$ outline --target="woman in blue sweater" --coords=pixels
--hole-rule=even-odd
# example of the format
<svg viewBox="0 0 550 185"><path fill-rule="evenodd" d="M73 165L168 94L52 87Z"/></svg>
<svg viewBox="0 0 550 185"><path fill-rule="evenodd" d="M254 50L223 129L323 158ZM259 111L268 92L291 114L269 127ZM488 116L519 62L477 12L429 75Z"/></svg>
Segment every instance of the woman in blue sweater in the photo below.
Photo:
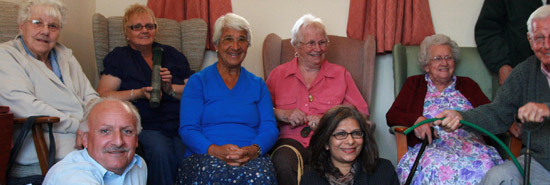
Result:
<svg viewBox="0 0 550 185"><path fill-rule="evenodd" d="M187 149L184 162L180 169L177 181L178 184L230 183L235 184L271 184L276 182L275 176L272 164L268 158L262 157L273 145L277 139L278 133L269 92L263 80L241 67L249 46L251 37L249 25L245 19L235 14L228 13L217 20L214 26L213 40L218 57L218 62L191 76L182 95L179 132Z"/></svg>

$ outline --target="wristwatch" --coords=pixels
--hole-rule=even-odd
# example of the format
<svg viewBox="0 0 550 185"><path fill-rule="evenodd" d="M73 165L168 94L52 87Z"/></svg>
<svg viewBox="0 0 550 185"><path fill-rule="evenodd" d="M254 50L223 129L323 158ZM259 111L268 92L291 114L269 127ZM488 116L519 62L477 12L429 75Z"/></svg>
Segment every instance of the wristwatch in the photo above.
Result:
<svg viewBox="0 0 550 185"><path fill-rule="evenodd" d="M258 148L257 153L259 158L261 156L262 152L261 147L257 144L252 144L252 146L254 146Z"/></svg>
<svg viewBox="0 0 550 185"><path fill-rule="evenodd" d="M176 92L172 89L169 93L170 96L175 97L177 96Z"/></svg>

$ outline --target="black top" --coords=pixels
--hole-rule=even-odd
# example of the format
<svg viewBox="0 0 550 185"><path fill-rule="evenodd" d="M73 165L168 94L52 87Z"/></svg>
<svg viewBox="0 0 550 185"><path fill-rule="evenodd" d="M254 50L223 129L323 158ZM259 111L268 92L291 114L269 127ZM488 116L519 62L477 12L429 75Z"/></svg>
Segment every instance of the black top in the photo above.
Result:
<svg viewBox="0 0 550 185"><path fill-rule="evenodd" d="M357 185L371 184L374 185L399 185L398 177L394 168L390 161L382 158L378 158L378 163L373 174L371 175L366 175L362 168L361 163L359 163L356 173L354 177L354 184ZM320 177L315 170L311 169L302 176L300 184L303 185L329 185L328 180L324 177Z"/></svg>
<svg viewBox="0 0 550 185"><path fill-rule="evenodd" d="M475 39L480 56L490 71L497 73L501 66L506 65L515 66L533 54L527 38L527 20L532 12L542 5L541 0L485 0L475 27Z"/></svg>
<svg viewBox="0 0 550 185"><path fill-rule="evenodd" d="M104 70L101 74L108 74L120 78L121 82L118 91L137 89L151 85L152 69L149 67L139 51L133 49L128 45L123 47L117 47L104 58ZM180 100L176 99L163 91L161 105L156 108L151 108L147 99L138 99L132 102L139 111L140 116L143 129L154 130L158 130L168 136L175 136L178 134L179 120ZM168 69L172 76L172 84L184 84L184 80L194 73L191 71L187 60L185 56L174 48L170 46L157 43L153 43L153 47L159 47L163 48L163 52L161 66Z"/></svg>

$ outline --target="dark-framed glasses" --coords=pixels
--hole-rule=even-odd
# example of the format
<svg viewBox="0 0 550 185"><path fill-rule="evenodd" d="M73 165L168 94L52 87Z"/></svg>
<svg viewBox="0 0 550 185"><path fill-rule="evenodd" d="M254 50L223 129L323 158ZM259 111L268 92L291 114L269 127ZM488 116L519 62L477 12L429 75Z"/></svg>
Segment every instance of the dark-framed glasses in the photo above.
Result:
<svg viewBox="0 0 550 185"><path fill-rule="evenodd" d="M438 62L442 62L443 60L448 61L454 61L454 57L452 56L446 55L448 56L436 56L430 59L433 61Z"/></svg>
<svg viewBox="0 0 550 185"><path fill-rule="evenodd" d="M319 45L319 47L324 48L328 46L329 41L327 40L322 40L318 41L310 41L306 43L302 42L299 42L304 45L308 48L313 48L317 45Z"/></svg>
<svg viewBox="0 0 550 185"><path fill-rule="evenodd" d="M242 47L244 47L248 46L249 41L248 40L245 36L241 36L236 39L233 37L230 36L222 38L222 44L225 45L230 45L234 43L235 42Z"/></svg>
<svg viewBox="0 0 550 185"><path fill-rule="evenodd" d="M347 138L349 134L354 139L362 139L365 133L361 131L354 131L350 132L338 132L331 135L334 137L338 140L343 140Z"/></svg>
<svg viewBox="0 0 550 185"><path fill-rule="evenodd" d="M55 23L51 22L50 23L46 23L41 20L37 19L33 19L31 20L27 20L34 26L32 27L39 28L43 28L45 24L49 30L50 31L58 31L61 27L59 23Z"/></svg>
<svg viewBox="0 0 550 185"><path fill-rule="evenodd" d="M148 30L153 30L157 28L157 24L153 24L149 23L150 24L141 25L143 24L137 24L128 26L128 28L129 28L134 31L139 31L143 29L144 27Z"/></svg>

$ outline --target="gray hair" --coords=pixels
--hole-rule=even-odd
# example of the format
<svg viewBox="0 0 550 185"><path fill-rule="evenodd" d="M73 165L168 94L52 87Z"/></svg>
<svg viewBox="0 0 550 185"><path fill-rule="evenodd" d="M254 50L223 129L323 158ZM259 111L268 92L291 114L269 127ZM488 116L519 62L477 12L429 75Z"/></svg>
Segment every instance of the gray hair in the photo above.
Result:
<svg viewBox="0 0 550 185"><path fill-rule="evenodd" d="M459 47L455 41L451 40L448 36L441 34L436 34L427 37L421 42L420 47L418 55L418 62L421 67L421 70L425 66L429 64L431 54L430 53L430 48L435 45L446 45L450 47L455 63L459 61L460 54L460 50Z"/></svg>
<svg viewBox="0 0 550 185"><path fill-rule="evenodd" d="M532 23L534 19L545 18L550 16L550 5L545 5L538 8L532 13L531 14L527 22L528 33L532 33Z"/></svg>
<svg viewBox="0 0 550 185"><path fill-rule="evenodd" d="M250 25L248 21L243 17L233 13L228 13L223 16L217 19L214 25L214 30L212 38L214 44L218 46L219 43L223 28L228 28L236 30L241 31L243 30L247 32L248 47L252 46L251 45L251 34Z"/></svg>
<svg viewBox="0 0 550 185"><path fill-rule="evenodd" d="M18 19L17 17L18 24L22 24L25 21L31 18L32 14L31 10L36 7L40 7L40 11L46 15L52 17L56 18L60 22L60 26L63 27L66 22L66 8L64 4L58 0L28 0L23 2L20 6L18 13Z"/></svg>
<svg viewBox="0 0 550 185"><path fill-rule="evenodd" d="M291 31L291 42L292 46L297 46L299 42L301 42L300 34L301 32L301 28L304 28L310 26L310 25L325 32L325 36L328 42L328 38L326 35L325 26L321 19L312 15L313 14L305 14L297 20L293 27Z"/></svg>
<svg viewBox="0 0 550 185"><path fill-rule="evenodd" d="M133 114L136 120L137 131L138 135L142 130L141 122L141 118L137 109L132 103L114 98L108 97L104 98L98 98L91 101L86 105L85 110L84 116L79 126L79 130L83 132L88 132L89 130L88 119L90 114L93 109L94 108L101 103L107 101L114 101L119 102L130 109L131 113Z"/></svg>

